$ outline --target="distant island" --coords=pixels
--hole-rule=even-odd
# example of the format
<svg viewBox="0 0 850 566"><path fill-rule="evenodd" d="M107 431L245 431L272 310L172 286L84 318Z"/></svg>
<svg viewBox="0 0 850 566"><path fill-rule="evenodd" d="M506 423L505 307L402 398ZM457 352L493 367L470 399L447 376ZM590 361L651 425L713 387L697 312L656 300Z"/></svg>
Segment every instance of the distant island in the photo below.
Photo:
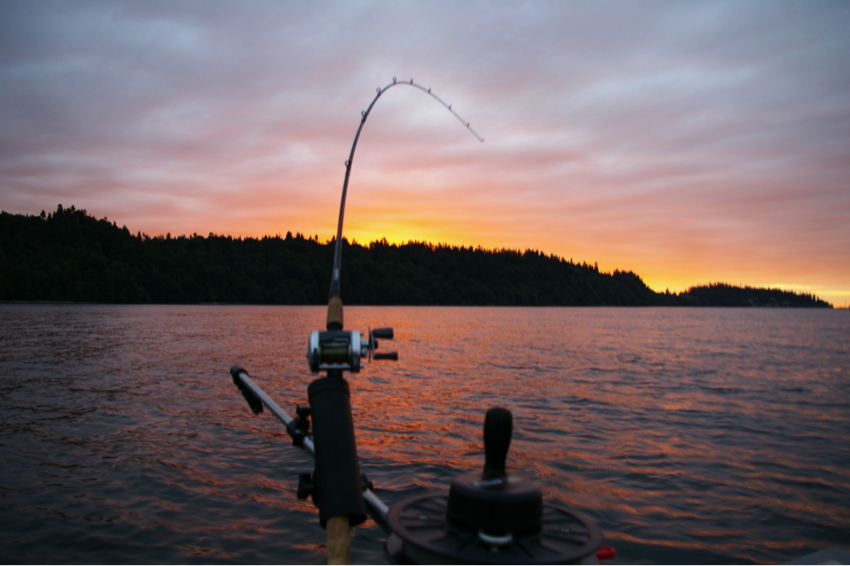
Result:
<svg viewBox="0 0 850 566"><path fill-rule="evenodd" d="M86 211L60 205L52 213L33 216L0 213L0 301L58 301L141 304L184 304L217 303L298 305L326 304L334 243L287 232L286 237L240 238L210 234L206 236L149 236L88 215ZM596 265L580 264L538 251L498 250L415 242L395 246L383 240L364 246L343 241L341 288L346 305L547 306L833 307L814 295L774 289L740 287L719 283L697 286L680 293L658 293L647 287L638 275L629 271L600 272Z"/></svg>

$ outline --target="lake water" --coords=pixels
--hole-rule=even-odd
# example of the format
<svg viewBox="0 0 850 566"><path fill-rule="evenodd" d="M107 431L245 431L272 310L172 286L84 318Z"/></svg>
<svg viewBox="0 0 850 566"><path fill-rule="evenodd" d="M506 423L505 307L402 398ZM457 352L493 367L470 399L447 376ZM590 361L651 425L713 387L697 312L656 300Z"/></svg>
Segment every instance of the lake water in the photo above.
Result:
<svg viewBox="0 0 850 566"><path fill-rule="evenodd" d="M455 474L483 465L481 430L486 408L504 405L514 412L514 431L508 469L536 478L545 495L594 517L623 562L782 562L825 546L850 546L850 311L739 309L522 308L348 308L345 312L347 329L394 326L399 362L377 362L349 378L361 466L387 504L430 490L445 490ZM324 534L312 503L296 500L297 473L313 469L309 455L290 446L282 426L268 414L253 416L227 373L238 362L291 415L297 403L306 404L306 387L312 378L304 358L309 331L324 326L323 307L0 305L0 562L95 563L322 563ZM363 563L383 563L383 531L368 521L353 534L353 560Z"/></svg>

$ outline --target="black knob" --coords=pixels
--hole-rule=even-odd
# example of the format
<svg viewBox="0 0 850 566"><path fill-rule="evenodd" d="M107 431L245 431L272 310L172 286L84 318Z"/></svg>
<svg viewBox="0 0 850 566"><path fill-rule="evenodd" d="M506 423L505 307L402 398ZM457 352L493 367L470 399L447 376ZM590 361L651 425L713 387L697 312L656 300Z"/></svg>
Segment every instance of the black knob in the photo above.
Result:
<svg viewBox="0 0 850 566"><path fill-rule="evenodd" d="M506 460L512 436L512 415L509 410L502 408L492 408L487 411L484 424L485 465L482 479L488 480L507 477L506 466Z"/></svg>
<svg viewBox="0 0 850 566"><path fill-rule="evenodd" d="M371 332L373 338L377 338L386 339L392 340L394 336L393 328L379 328L377 329L373 329Z"/></svg>
<svg viewBox="0 0 850 566"><path fill-rule="evenodd" d="M542 494L535 484L514 473L509 479L506 470L506 460L512 433L512 417L509 410L502 408L493 408L487 411L484 424L485 466L483 471L474 471L459 475L452 482L446 509L446 519L449 524L464 532L497 536L520 537L541 532L543 511Z"/></svg>
<svg viewBox="0 0 850 566"><path fill-rule="evenodd" d="M315 486L312 472L306 472L299 474L299 481L297 491L297 498L300 500L305 500L315 494Z"/></svg>

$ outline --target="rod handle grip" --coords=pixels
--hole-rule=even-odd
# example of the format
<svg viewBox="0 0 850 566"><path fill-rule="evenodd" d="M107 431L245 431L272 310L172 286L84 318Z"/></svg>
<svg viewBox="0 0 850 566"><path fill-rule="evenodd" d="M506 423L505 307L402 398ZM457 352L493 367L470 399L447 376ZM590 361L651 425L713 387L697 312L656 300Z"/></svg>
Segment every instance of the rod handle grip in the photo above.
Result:
<svg viewBox="0 0 850 566"><path fill-rule="evenodd" d="M343 305L340 297L332 297L329 301L328 306L327 319L326 330L343 330Z"/></svg>
<svg viewBox="0 0 850 566"><path fill-rule="evenodd" d="M326 525L327 545L327 563L332 565L351 564L351 557L349 532L350 528L348 515L341 515L329 518Z"/></svg>

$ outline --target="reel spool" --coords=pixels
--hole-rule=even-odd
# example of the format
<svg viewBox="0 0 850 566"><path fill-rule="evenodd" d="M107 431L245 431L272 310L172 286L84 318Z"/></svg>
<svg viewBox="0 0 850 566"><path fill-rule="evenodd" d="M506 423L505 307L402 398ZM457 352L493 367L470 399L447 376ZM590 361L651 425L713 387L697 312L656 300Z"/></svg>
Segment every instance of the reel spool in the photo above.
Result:
<svg viewBox="0 0 850 566"><path fill-rule="evenodd" d="M392 533L385 544L386 555L395 564L555 564L578 563L588 559L595 561L594 554L602 542L602 533L593 520L563 505L543 501L541 492L535 484L519 475L508 475L505 467L512 431L512 415L507 409L493 408L487 412L484 428L485 470L460 474L452 482L448 496L432 494L414 496L393 505L388 511L387 522Z"/></svg>

